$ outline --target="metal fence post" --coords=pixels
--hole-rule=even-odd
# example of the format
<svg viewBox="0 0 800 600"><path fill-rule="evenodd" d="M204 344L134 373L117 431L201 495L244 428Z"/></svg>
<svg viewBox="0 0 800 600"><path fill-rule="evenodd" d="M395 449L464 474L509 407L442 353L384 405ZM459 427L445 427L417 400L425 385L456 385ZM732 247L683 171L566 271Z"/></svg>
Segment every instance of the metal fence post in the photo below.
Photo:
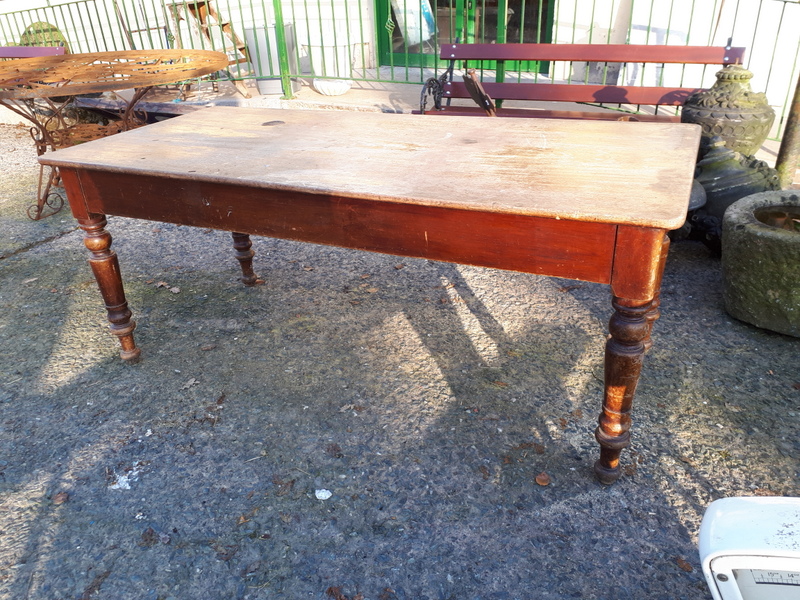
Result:
<svg viewBox="0 0 800 600"><path fill-rule="evenodd" d="M776 163L776 168L779 176L781 189L787 189L793 182L798 166L798 160L800 156L800 76L798 80L786 125L783 134L779 152Z"/></svg>
<svg viewBox="0 0 800 600"><path fill-rule="evenodd" d="M275 26L279 68L283 94L282 99L292 99L294 96L292 88L291 75L289 67L288 47L285 32L285 26L281 4L281 0L273 0L273 4L275 16Z"/></svg>

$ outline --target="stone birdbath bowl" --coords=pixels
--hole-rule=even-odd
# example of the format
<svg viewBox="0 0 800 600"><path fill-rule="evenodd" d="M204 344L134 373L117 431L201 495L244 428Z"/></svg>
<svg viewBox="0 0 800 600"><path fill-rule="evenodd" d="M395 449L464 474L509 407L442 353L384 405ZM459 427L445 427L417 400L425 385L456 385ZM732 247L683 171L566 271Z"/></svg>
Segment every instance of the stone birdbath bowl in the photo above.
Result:
<svg viewBox="0 0 800 600"><path fill-rule="evenodd" d="M757 193L738 200L726 210L723 221L722 242L723 290L726 311L735 318L766 329L800 338L800 191L785 190Z"/></svg>

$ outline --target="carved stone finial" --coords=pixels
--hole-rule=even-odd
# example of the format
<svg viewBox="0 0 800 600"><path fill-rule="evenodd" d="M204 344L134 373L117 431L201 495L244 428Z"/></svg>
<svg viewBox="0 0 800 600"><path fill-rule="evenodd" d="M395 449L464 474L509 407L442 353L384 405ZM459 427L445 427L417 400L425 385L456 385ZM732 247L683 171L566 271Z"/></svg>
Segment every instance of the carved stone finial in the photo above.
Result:
<svg viewBox="0 0 800 600"><path fill-rule="evenodd" d="M774 110L769 106L765 93L751 91L750 82L753 76L752 72L740 65L728 65L716 73L717 81L711 88L694 93L685 101L680 121L701 124L704 147L714 135L722 137L728 147L744 155L751 156L760 148L767 136L775 118Z"/></svg>

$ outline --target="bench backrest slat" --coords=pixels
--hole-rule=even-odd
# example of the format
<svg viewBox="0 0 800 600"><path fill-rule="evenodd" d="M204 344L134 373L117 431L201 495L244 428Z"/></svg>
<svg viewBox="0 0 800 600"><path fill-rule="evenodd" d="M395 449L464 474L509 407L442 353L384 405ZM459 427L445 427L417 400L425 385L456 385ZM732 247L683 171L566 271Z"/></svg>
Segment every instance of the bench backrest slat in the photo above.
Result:
<svg viewBox="0 0 800 600"><path fill-rule="evenodd" d="M505 83L483 82L484 89L493 99L543 101L554 102L575 102L642 105L665 105L680 106L693 93L700 90L696 88L678 88L599 85L581 85L534 83ZM445 85L445 97L460 98L470 98L465 83L454 81Z"/></svg>
<svg viewBox="0 0 800 600"><path fill-rule="evenodd" d="M703 64L718 65L743 63L745 47L721 47L699 46L605 44L446 44L441 47L440 58L447 60L529 60L552 61L590 61L671 64Z"/></svg>
<svg viewBox="0 0 800 600"><path fill-rule="evenodd" d="M63 55L65 52L65 48L61 46L43 46L39 47L19 46L10 46L6 47L0 47L0 58L29 58L45 56Z"/></svg>

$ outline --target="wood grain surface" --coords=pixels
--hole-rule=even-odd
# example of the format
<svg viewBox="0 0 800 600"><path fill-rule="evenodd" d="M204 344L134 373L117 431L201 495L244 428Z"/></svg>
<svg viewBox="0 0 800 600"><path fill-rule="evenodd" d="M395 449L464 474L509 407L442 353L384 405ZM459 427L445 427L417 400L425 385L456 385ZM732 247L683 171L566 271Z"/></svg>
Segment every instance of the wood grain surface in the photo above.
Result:
<svg viewBox="0 0 800 600"><path fill-rule="evenodd" d="M679 227L685 219L700 132L699 126L689 124L605 122L523 119L427 118L423 116L342 111L306 111L215 107L40 157L41 163L62 167L245 186L295 192L513 214L672 229Z"/></svg>

